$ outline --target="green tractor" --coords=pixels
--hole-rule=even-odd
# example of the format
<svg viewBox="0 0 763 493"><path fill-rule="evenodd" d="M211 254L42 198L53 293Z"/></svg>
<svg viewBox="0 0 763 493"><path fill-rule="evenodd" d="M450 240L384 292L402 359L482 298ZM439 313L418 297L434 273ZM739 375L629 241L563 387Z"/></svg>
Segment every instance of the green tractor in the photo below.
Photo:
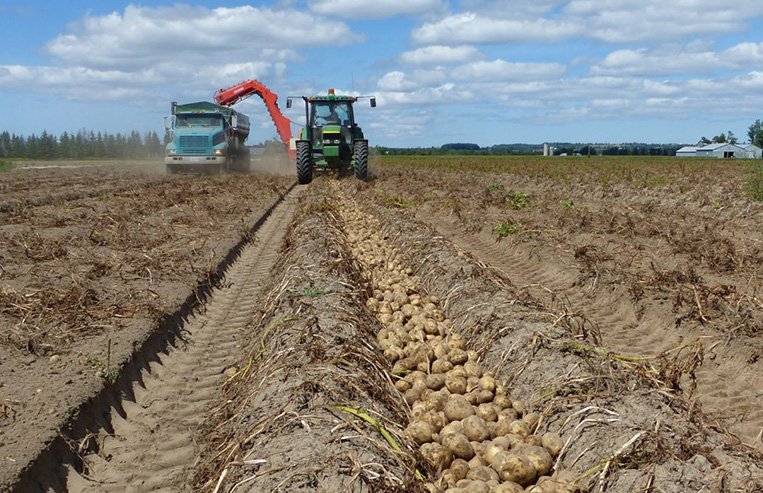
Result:
<svg viewBox="0 0 763 493"><path fill-rule="evenodd" d="M296 164L298 181L301 185L311 183L314 168L325 170L329 169L342 171L353 167L355 176L362 180L368 179L368 140L364 138L362 130L356 123L352 106L360 97L336 95L333 89L329 89L328 94L324 96L301 97L305 101L306 127L302 128L296 142ZM371 107L376 107L376 97L369 97ZM292 98L288 98L286 108L291 108Z"/></svg>

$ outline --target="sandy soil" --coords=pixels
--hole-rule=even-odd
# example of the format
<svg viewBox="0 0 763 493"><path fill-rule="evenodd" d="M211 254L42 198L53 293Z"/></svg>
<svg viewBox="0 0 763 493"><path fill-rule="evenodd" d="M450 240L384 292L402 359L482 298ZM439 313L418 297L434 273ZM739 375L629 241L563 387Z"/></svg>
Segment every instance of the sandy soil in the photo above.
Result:
<svg viewBox="0 0 763 493"><path fill-rule="evenodd" d="M702 362L695 370L696 381L684 378L679 384L691 391L706 412L748 444L763 450L763 341L763 283L763 238L758 226L763 219L763 205L747 200L740 191L741 171L690 176L676 185L647 187L613 179L604 185L590 176L568 183L554 178L488 174L436 174L426 171L403 172L389 168L380 178L370 199L413 214L488 264L501 270L515 285L558 311L561 317L577 319L577 325L589 325L597 343L611 351L657 361L690 350L701 351ZM692 180L697 180L702 186L690 187ZM411 186L429 181L429 186Z"/></svg>
<svg viewBox="0 0 763 493"><path fill-rule="evenodd" d="M75 409L106 384L115 380L122 364L162 320L172 314L209 279L209 275L251 224L286 188L289 179L249 176L233 176L210 179L195 177L167 177L136 166L22 169L0 175L0 237L0 458L0 484L7 484L53 439Z"/></svg>
<svg viewBox="0 0 763 493"><path fill-rule="evenodd" d="M690 170L635 179L629 174L484 173L374 165L374 181L320 175L310 186L293 189L266 217L261 215L291 180L259 177L168 177L110 170L33 170L49 191L35 196L17 171L8 175L3 213L2 287L3 429L13 441L1 446L6 463L1 491L400 491L503 492L760 491L763 487L760 378L760 224L763 207L743 198L739 171L703 175L701 188ZM444 440L444 429L422 438L411 424L444 411L425 403L460 393L485 422L484 437L468 442L469 474L461 482L450 461L432 453ZM542 446L553 463L534 466L534 475L508 482L483 458L503 419L512 420L512 451ZM437 384L434 360L470 375ZM61 423L62 450L39 454L54 433L48 423ZM90 397L92 401L78 418L57 410ZM32 460L23 482L12 480ZM410 337L405 350L390 341ZM141 189L119 187L132 178ZM111 391L94 393L112 380Z"/></svg>

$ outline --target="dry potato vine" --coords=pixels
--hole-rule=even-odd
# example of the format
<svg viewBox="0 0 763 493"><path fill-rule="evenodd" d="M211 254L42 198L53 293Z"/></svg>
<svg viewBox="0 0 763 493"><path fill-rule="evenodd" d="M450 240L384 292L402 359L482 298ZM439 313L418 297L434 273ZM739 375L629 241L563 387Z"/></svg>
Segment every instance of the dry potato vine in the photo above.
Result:
<svg viewBox="0 0 763 493"><path fill-rule="evenodd" d="M475 352L468 349L465 340L452 329L452 323L445 315L436 296L421 294L420 280L380 234L378 222L356 209L342 209L353 254L370 269L373 294L365 303L384 327L377 335L377 342L392 365L392 373L398 379L394 385L411 408L412 419L406 430L407 437L420 447L420 453L438 472L437 478L426 486L433 492L464 493L497 493L530 491L546 493L581 491L568 476L558 471L551 477L554 458L561 452L561 438L554 434L533 435L539 423L539 415L527 412L523 402L510 399L506 388L498 382L493 374L482 367Z"/></svg>

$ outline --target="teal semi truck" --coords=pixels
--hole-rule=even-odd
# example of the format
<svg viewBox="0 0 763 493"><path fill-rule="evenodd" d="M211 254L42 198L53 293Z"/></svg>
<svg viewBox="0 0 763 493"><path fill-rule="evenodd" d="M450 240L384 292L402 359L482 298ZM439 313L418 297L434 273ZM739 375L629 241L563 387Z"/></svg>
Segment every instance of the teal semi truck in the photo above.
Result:
<svg viewBox="0 0 763 493"><path fill-rule="evenodd" d="M202 101L193 103L183 104L171 103L172 117L165 122L171 133L172 139L166 146L165 162L167 174L184 173L193 173L216 174L224 172L248 172L250 164L250 153L244 143L249 134L250 124L248 117L228 107Z"/></svg>

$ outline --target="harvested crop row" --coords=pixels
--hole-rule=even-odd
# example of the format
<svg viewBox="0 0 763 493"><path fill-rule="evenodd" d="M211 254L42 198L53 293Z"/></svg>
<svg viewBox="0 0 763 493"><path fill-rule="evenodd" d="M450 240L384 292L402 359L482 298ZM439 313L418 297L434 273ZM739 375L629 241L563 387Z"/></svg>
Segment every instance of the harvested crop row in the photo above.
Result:
<svg viewBox="0 0 763 493"><path fill-rule="evenodd" d="M414 476L415 460L400 447L402 430L396 423L406 422L405 406L387 377L381 352L372 344L374 320L365 309L358 289L362 280L349 252L344 248L341 229L330 213L328 204L312 189L307 189L304 203L288 233L281 259L272 273L274 287L261 302L262 314L251 327L252 341L246 357L232 370L223 390L224 398L219 409L211 415L206 426L204 460L193 479L192 491L249 492L363 492L420 491Z"/></svg>
<svg viewBox="0 0 763 493"><path fill-rule="evenodd" d="M342 195L344 207L352 209L363 202L364 221L396 250L400 264L413 266L427 292L441 293L441 311L453 320L453 330L463 335L469 346L476 348L488 368L494 368L497 379L508 383L510 399L522 398L528 409L541 415L536 433L554 432L560 435L564 444L554 466L569 469L590 489L621 493L636 491L676 492L705 490L760 491L763 461L759 453L739 444L698 410L691 399L692 374L701 355L690 346L656 361L608 351L592 343L575 319L518 300L523 294L512 287L510 281L500 273L477 261L392 204L387 207L375 205L370 196L377 192L372 185L351 187L357 203Z"/></svg>
<svg viewBox="0 0 763 493"><path fill-rule="evenodd" d="M420 446L420 452L438 473L436 479L427 485L430 491L446 491L452 493L509 493L527 491L546 493L580 491L570 474L558 470L550 477L554 457L558 456L563 446L560 436L553 433L537 434L540 415L528 411L522 400L510 398L506 387L497 382L493 373L485 370L474 350L467 350L464 338L452 330L452 322L445 317L438 297L424 294L420 280L379 230L379 222L354 208L340 208L353 254L370 272L369 278L374 294L365 303L385 327L377 333L377 341L388 360L394 363L392 374L397 377L395 386L403 395L411 410L412 419L406 430L407 437Z"/></svg>

